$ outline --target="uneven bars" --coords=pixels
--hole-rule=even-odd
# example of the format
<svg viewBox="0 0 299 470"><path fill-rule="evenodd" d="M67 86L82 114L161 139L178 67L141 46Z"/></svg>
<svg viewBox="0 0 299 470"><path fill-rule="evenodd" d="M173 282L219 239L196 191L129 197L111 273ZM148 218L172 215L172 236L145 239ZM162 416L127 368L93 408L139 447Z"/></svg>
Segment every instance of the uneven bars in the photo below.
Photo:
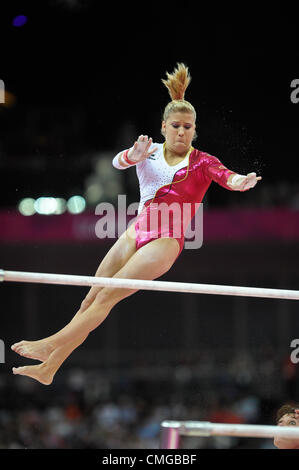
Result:
<svg viewBox="0 0 299 470"><path fill-rule="evenodd" d="M205 284L188 283L180 282L142 280L138 279L126 279L99 277L72 275L12 271L7 271L0 269L0 281L24 282L33 283L56 284L79 286L89 286L112 287L140 290L138 289L146 290L190 293L224 295L270 298L299 300L299 291L292 290L234 286Z"/></svg>
<svg viewBox="0 0 299 470"><path fill-rule="evenodd" d="M177 449L179 445L179 436L199 436L203 437L218 436L252 437L263 438L272 438L276 437L291 438L299 438L299 427L285 426L261 425L235 424L227 424L206 422L194 421L163 421L161 424L161 430L160 449Z"/></svg>

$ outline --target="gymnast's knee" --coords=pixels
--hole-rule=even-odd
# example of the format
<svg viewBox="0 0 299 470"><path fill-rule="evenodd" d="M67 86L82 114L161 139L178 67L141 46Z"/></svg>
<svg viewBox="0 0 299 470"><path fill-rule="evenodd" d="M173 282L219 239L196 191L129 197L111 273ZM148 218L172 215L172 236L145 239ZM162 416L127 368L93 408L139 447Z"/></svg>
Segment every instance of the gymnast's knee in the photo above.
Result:
<svg viewBox="0 0 299 470"><path fill-rule="evenodd" d="M84 299L81 303L79 312L82 313L89 308L94 301L95 297L96 296L87 298L89 297L84 298Z"/></svg>
<svg viewBox="0 0 299 470"><path fill-rule="evenodd" d="M112 306L113 304L113 289L110 288L106 289L102 289L102 290L96 294L94 301L95 305L101 306L110 305Z"/></svg>
<svg viewBox="0 0 299 470"><path fill-rule="evenodd" d="M109 288L105 288L98 292L95 298L94 303L95 308L99 308L101 310L105 310L110 312L113 307L119 302L123 299L131 295L136 290L127 289Z"/></svg>

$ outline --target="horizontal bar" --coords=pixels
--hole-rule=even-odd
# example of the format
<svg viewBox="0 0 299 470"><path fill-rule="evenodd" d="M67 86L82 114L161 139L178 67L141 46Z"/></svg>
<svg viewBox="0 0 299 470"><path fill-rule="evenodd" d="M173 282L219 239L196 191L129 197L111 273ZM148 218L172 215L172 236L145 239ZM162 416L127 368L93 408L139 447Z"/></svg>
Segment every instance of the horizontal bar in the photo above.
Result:
<svg viewBox="0 0 299 470"><path fill-rule="evenodd" d="M180 440L180 436L179 429L175 428L162 428L161 426L160 443L159 448L162 449L177 449L179 448Z"/></svg>
<svg viewBox="0 0 299 470"><path fill-rule="evenodd" d="M174 292L210 294L270 298L299 300L299 291L291 290L265 288L247 287L190 283L178 282L142 280L138 279L126 279L99 277L58 274L24 272L0 270L0 280L4 281L55 284L85 286L94 286L123 288L137 290L141 289L146 290Z"/></svg>
<svg viewBox="0 0 299 470"><path fill-rule="evenodd" d="M160 424L162 429L166 428L178 430L180 435L187 436L226 436L247 437L270 438L278 437L291 438L299 438L299 427L289 426L258 425L240 424L229 424L193 421L164 421Z"/></svg>

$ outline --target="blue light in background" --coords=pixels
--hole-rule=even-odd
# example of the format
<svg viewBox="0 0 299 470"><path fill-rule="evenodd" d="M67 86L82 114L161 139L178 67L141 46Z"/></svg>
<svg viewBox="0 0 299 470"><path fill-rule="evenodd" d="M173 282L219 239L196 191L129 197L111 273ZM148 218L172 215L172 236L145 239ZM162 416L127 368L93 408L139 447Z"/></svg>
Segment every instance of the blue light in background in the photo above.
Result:
<svg viewBox="0 0 299 470"><path fill-rule="evenodd" d="M20 27L27 23L27 17L23 15L19 15L15 17L14 18L12 24L12 25L16 27Z"/></svg>

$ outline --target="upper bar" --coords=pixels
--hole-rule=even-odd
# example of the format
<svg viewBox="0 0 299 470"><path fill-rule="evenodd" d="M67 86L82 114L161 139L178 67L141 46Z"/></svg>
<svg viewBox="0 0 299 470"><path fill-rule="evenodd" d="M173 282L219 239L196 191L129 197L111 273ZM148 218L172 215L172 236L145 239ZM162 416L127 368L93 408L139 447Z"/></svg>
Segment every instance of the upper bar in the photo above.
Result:
<svg viewBox="0 0 299 470"><path fill-rule="evenodd" d="M58 274L38 273L0 270L0 281L6 281L70 285L112 287L123 288L137 290L147 290L190 293L225 295L253 297L299 300L299 291L293 290L234 286L190 283L161 281L157 281L134 279L124 279L100 277L85 276Z"/></svg>

